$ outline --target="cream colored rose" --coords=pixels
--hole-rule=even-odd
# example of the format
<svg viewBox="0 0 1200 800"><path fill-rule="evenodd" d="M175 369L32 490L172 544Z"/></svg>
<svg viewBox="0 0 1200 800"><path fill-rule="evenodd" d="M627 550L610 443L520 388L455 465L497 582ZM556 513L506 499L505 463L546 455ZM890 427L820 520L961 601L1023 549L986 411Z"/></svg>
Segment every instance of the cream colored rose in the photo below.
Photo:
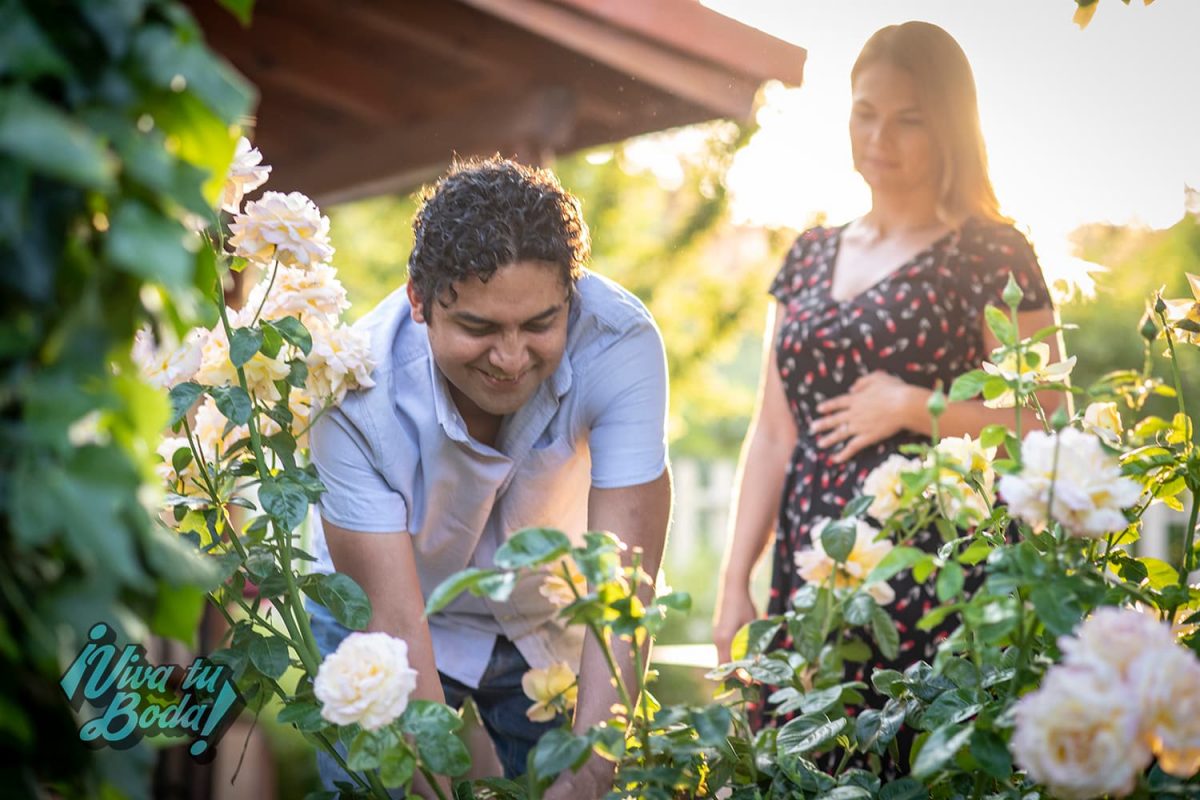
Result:
<svg viewBox="0 0 1200 800"><path fill-rule="evenodd" d="M1144 740L1156 756L1161 770L1180 778L1189 778L1200 772L1200 662L1192 652L1177 645L1169 644L1156 651L1147 652L1130 666L1129 681L1142 707L1142 734Z"/></svg>
<svg viewBox="0 0 1200 800"><path fill-rule="evenodd" d="M1115 402L1097 402L1087 405L1082 423L1083 429L1098 436L1107 443L1114 446L1121 444L1123 433L1123 428L1119 412Z"/></svg>
<svg viewBox="0 0 1200 800"><path fill-rule="evenodd" d="M917 461L894 453L871 472L864 481L862 489L863 494L874 498L867 512L877 520L883 522L901 509L901 499L905 488L901 477L902 473L919 471L920 466Z"/></svg>
<svg viewBox="0 0 1200 800"><path fill-rule="evenodd" d="M321 703L321 716L329 722L340 725L358 724L366 730L375 730L396 720L407 707L409 697L416 687L417 672L409 666L407 642L384 633L367 633L355 632L347 636L333 653L329 654L320 665L314 684L314 694Z"/></svg>
<svg viewBox="0 0 1200 800"><path fill-rule="evenodd" d="M1103 607L1095 611L1079 625L1072 635L1059 637L1058 643L1066 664L1085 667L1101 662L1123 678L1127 676L1133 663L1145 653L1154 653L1174 648L1172 636L1168 626L1149 615L1125 608Z"/></svg>
<svg viewBox="0 0 1200 800"><path fill-rule="evenodd" d="M861 585L868 574L894 547L889 540L874 541L880 531L861 520L856 520L856 536L854 545L845 563L839 565L824 551L821 535L830 520L822 519L813 526L811 533L812 547L799 550L794 554L794 561L800 577L807 582L825 584L829 582L832 575L834 588L853 588ZM867 586L866 591L882 606L894 601L894 590L885 582L876 582Z"/></svg>
<svg viewBox="0 0 1200 800"><path fill-rule="evenodd" d="M568 713L576 704L578 688L575 675L567 663L559 661L543 669L530 669L522 678L522 688L527 697L535 702L526 712L527 716L531 721L542 722L553 720L559 713Z"/></svg>
<svg viewBox="0 0 1200 800"><path fill-rule="evenodd" d="M150 330L143 328L135 334L131 357L140 370L146 382L159 389L169 389L180 383L191 381L200 367L207 332L202 329L195 329L189 332L179 346L156 346Z"/></svg>
<svg viewBox="0 0 1200 800"><path fill-rule="evenodd" d="M276 265L273 278L269 270L258 284L253 287L243 308L251 315L260 312L259 319L276 320L295 315L308 327L315 318L327 325L336 322L342 312L350 306L345 288L338 279L336 269L326 264L318 264L307 269Z"/></svg>
<svg viewBox="0 0 1200 800"><path fill-rule="evenodd" d="M539 593L557 607L562 608L575 602L577 596L585 596L588 592L586 579L578 570L573 560L568 557L553 565L539 587ZM564 567L570 576L569 580L563 575Z"/></svg>
<svg viewBox="0 0 1200 800"><path fill-rule="evenodd" d="M218 324L209 332L203 350L201 365L195 377L200 383L213 386L236 385L238 381L236 370L230 358L229 342L222 325ZM275 358L269 358L261 352L256 353L243 367L249 392L255 399L265 403L274 403L282 397L274 382L287 378L290 368L283 358L285 351L281 350Z"/></svg>
<svg viewBox="0 0 1200 800"><path fill-rule="evenodd" d="M230 225L231 236L229 242L235 254L254 262L265 265L275 261L287 266L310 266L328 261L335 252L329 241L329 219L322 215L313 202L301 193L265 192L260 200L248 202L243 210Z"/></svg>
<svg viewBox="0 0 1200 800"><path fill-rule="evenodd" d="M1022 469L1020 475L1004 475L999 482L999 491L1012 514L1023 519L1039 530L1045 527L1048 517L1052 516L1073 536L1098 538L1123 529L1129 524L1121 510L1135 504L1141 495L1140 484L1122 476L1118 460L1104 450L1096 437L1072 428L1065 428L1056 435L1035 431L1027 435L1021 447ZM1054 507L1048 508L1052 496Z"/></svg>
<svg viewBox="0 0 1200 800"><path fill-rule="evenodd" d="M370 376L375 366L370 350L370 343L367 335L346 325L331 327L315 324L311 329L313 345L307 358L308 376L307 386L313 398L321 403L338 404L349 390L375 386Z"/></svg>
<svg viewBox="0 0 1200 800"><path fill-rule="evenodd" d="M1151 752L1139 736L1139 703L1115 671L1097 663L1093 667L1061 666L1051 668L1039 689L1021 698L1014 707L1016 726L1010 748L1016 761L1032 780L1046 785L1055 796L1069 800L1085 800L1106 795L1124 797L1134 789L1138 776L1150 764Z"/></svg>
<svg viewBox="0 0 1200 800"><path fill-rule="evenodd" d="M1000 363L983 362L982 369L990 375L1002 377L1010 381L1020 381L1023 387L1030 389L1038 385L1065 381L1071 372L1076 361L1074 356L1055 364L1049 364L1050 348L1048 344L1040 342L1031 345L1024 349L1024 354L1018 366L1017 353L1011 351L1005 354ZM984 403L988 408L1012 408L1015 404L1015 395L1011 388L999 396Z"/></svg>
<svg viewBox="0 0 1200 800"><path fill-rule="evenodd" d="M223 190L220 208L232 214L238 213L245 194L256 189L266 182L272 167L261 165L262 155L245 137L241 137L238 142L233 160L230 167Z"/></svg>

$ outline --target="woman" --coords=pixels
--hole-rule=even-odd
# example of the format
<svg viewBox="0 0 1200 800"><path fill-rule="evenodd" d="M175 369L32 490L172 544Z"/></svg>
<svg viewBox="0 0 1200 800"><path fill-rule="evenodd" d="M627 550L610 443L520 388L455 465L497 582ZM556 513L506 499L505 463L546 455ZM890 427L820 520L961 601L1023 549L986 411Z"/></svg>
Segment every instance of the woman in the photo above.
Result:
<svg viewBox="0 0 1200 800"><path fill-rule="evenodd" d="M984 323L984 307L999 304L1010 272L1024 291L1018 323L1024 336L1056 322L1047 289L1030 244L1001 213L988 176L972 72L962 49L943 29L928 23L911 22L882 29L869 39L851 72L853 104L849 127L854 165L871 190L871 211L845 226L807 230L795 242L770 290L776 301L769 310L767 345L756 413L743 448L733 530L725 554L713 635L722 661L728 661L733 634L758 615L749 588L752 571L777 528L769 614L780 614L800 584L792 556L811 544L810 530L824 519L840 517L843 505L859 493L866 475L905 443L927 440L931 432L926 402L933 387L977 367L998 344ZM931 585L915 584L907 573L892 580L896 600L889 606L901 635L901 652L894 669L934 656L937 634L918 631L915 622L937 602ZM986 424L1012 421L1012 410L986 409L981 402L950 403L938 423L941 436L977 435ZM932 531L914 543L933 550L938 542ZM1026 431L1038 424L1030 414Z"/></svg>

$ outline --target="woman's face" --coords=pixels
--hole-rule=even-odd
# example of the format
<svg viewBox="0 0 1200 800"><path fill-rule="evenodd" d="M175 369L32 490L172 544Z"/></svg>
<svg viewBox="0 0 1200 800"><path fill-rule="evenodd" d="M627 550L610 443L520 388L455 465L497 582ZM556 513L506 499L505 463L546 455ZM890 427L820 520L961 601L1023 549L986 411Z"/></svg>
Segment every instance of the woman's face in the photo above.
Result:
<svg viewBox="0 0 1200 800"><path fill-rule="evenodd" d="M862 69L852 87L853 103L849 127L854 165L873 191L899 191L906 192L937 185L939 166L936 148L923 111L919 104L914 80L909 73L886 62L875 62Z"/></svg>

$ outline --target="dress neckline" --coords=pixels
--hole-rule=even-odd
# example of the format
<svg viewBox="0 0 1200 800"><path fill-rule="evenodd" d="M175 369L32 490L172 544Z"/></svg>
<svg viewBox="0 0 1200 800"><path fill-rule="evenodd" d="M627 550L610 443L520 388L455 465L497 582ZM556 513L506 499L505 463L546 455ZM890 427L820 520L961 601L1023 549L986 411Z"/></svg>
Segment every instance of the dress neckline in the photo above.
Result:
<svg viewBox="0 0 1200 800"><path fill-rule="evenodd" d="M844 232L850 223L845 223L837 227L834 234L834 248L831 258L826 261L826 274L823 282L826 295L830 301L840 307L851 305L889 282L919 259L936 252L946 244L957 239L969 221L968 220L951 229L884 274L880 278L857 293L847 298L838 298L833 295L833 283L839 260Z"/></svg>

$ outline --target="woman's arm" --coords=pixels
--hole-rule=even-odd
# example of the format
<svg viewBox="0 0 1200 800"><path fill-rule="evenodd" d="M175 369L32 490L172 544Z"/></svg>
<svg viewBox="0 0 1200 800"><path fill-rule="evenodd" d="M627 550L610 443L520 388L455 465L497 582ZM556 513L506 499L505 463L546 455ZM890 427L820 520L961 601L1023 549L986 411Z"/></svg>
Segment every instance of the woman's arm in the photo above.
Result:
<svg viewBox="0 0 1200 800"><path fill-rule="evenodd" d="M755 568L768 545L774 529L788 463L797 441L798 432L787 401L775 354L775 343L784 316L773 303L768 312L763 363L756 409L740 456L737 485L732 511L733 526L725 548L714 620L714 637L720 661L730 661L730 647L737 630L758 616L750 595L750 582Z"/></svg>

